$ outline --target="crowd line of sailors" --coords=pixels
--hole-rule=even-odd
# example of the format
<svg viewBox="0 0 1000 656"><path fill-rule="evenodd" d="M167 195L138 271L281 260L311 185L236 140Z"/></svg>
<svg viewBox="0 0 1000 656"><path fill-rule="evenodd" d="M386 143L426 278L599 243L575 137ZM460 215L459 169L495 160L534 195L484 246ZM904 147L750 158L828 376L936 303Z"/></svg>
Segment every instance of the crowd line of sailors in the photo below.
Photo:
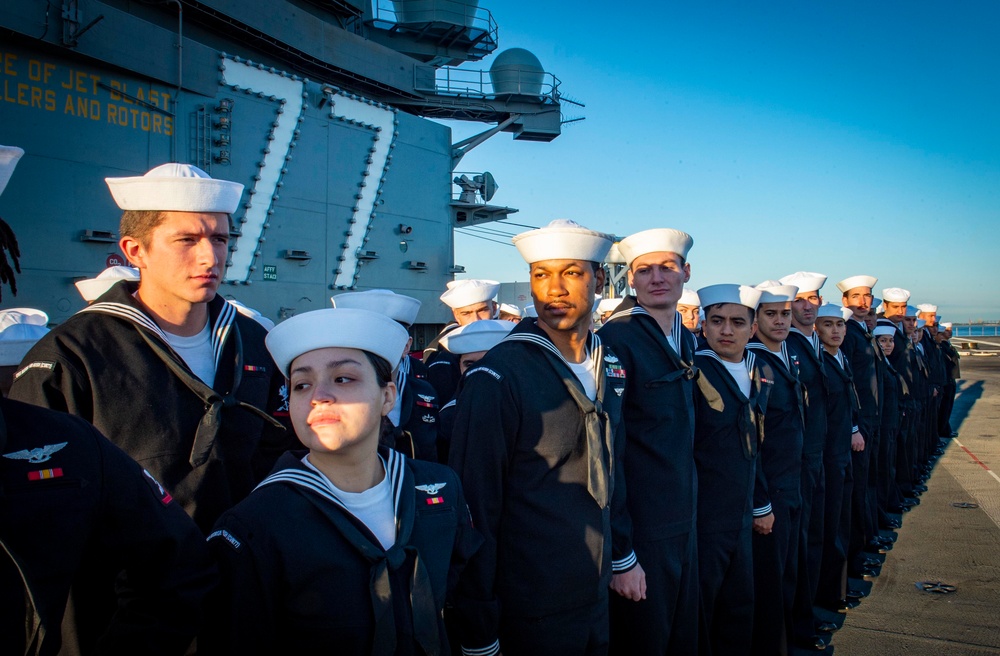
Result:
<svg viewBox="0 0 1000 656"><path fill-rule="evenodd" d="M822 302L826 275L802 271L756 285L722 284L689 291L691 236L666 227L632 234L616 244L635 295L600 301L613 236L561 219L512 240L528 266L533 304L524 309L497 303L498 282L456 280L440 296L456 319L416 359L410 353L419 300L384 289L334 295L332 308L296 315L278 324L217 294L228 252L229 222L244 189L189 165L165 164L141 176L105 180L122 213L120 247L130 263L76 284L89 306L50 331L45 313L22 308L0 312L0 361L12 374L8 395L0 401L0 653L276 654L286 653L519 655L648 654L788 654L796 648L825 650L842 611L859 603L865 576L876 576L905 511L915 505L947 436L959 361L933 305L911 306L903 288L885 288L878 313L874 277L856 274L837 283L842 305ZM0 274L14 294L20 255L14 233L0 221ZM0 194L23 151L0 146Z"/></svg>

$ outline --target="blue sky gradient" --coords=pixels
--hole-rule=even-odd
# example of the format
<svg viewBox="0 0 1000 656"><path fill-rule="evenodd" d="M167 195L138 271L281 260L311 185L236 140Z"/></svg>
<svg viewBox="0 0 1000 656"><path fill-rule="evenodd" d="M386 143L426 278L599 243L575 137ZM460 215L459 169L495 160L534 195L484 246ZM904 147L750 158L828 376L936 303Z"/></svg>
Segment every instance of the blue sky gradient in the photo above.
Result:
<svg viewBox="0 0 1000 656"><path fill-rule="evenodd" d="M1000 84L1000 4L991 0L951 3L936 2L822 3L813 1L624 3L619 10L605 4L482 0L500 25L500 48L525 47L562 81L563 94L586 103L585 109L563 104L566 117L587 116L549 144L515 142L502 133L469 153L457 168L462 171L491 171L501 187L492 202L521 209L510 221L535 226L563 217L621 236L652 227L674 227L693 235L691 288L723 282L755 283L803 269L828 274L825 299L840 302L835 282L857 273L877 276L876 296L889 285L909 288L914 303L937 303L945 320L1000 319ZM480 236L509 242L502 236L457 231L456 263L466 265L467 276L526 281L526 267L512 246L487 242ZM481 124L451 122L455 141L485 129ZM489 228L514 233L524 228L493 223ZM489 68L492 57L464 68Z"/></svg>

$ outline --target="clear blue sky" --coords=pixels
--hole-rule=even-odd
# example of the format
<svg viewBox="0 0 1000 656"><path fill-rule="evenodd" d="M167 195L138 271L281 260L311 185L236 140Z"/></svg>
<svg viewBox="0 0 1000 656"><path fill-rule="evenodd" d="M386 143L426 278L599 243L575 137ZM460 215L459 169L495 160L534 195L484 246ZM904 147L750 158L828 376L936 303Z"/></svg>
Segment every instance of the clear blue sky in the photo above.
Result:
<svg viewBox="0 0 1000 656"><path fill-rule="evenodd" d="M835 282L854 274L877 275L876 297L888 285L911 289L913 303L936 302L945 320L1000 319L1000 5L994 0L948 2L904 1L870 3L813 1L572 3L559 1L481 0L499 23L500 48L525 47L562 81L563 94L586 104L585 109L563 104L565 117L587 116L549 144L515 142L508 134L500 134L466 155L459 171L491 171L501 186L492 203L520 208L510 221L535 226L563 217L621 236L652 227L676 227L693 235L691 288L728 281L752 284L799 270L827 273L826 300L840 302ZM514 248L456 233L456 263L465 265L469 276L524 282L527 269ZM481 124L451 123L455 141L485 129ZM493 57L464 67L488 69ZM514 233L524 229L492 223L490 227Z"/></svg>

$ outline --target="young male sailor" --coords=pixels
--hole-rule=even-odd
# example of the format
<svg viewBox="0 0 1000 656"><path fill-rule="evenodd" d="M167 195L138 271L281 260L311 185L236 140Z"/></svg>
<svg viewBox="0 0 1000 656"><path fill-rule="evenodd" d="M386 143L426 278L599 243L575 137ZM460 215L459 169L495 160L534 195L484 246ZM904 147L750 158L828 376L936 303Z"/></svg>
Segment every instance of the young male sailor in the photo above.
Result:
<svg viewBox="0 0 1000 656"><path fill-rule="evenodd" d="M695 371L692 366L695 341L675 307L691 274L687 256L694 240L685 232L667 228L642 231L625 238L617 246L628 267L628 282L637 295L625 297L598 334L619 359L620 368L629 374L624 409L626 443L624 466L629 494L626 512L619 514L616 532L629 540L622 544L624 559L613 562L611 609L611 652L617 654L694 654L697 650L697 548L695 526L694 411L692 394Z"/></svg>
<svg viewBox="0 0 1000 656"><path fill-rule="evenodd" d="M800 271L780 278L781 284L797 286L798 292L791 304L791 327L785 342L789 354L798 364L800 382L803 387L803 406L804 412L801 493L800 531L805 549L800 553L797 589L793 606L793 641L800 646L816 646L817 642L825 642L825 634L837 628L834 624L820 622L815 616L813 606L817 594L824 539L825 475L823 458L828 427L826 403L827 388L821 344L814 328L817 309L823 304L820 292L828 277L822 273Z"/></svg>
<svg viewBox="0 0 1000 656"><path fill-rule="evenodd" d="M873 299L872 290L878 278L865 275L856 275L840 281L837 286L842 293L842 305L851 310L852 315L846 322L846 333L840 351L849 359L860 405L859 414L859 430L864 441L864 449L852 451L852 473L854 482L852 502L852 530L849 551L849 574L859 579L874 570L866 566L865 550L877 535L878 525L876 486L871 472L878 473L878 462L881 392L882 383L876 363L878 356L877 347L867 327L866 320Z"/></svg>
<svg viewBox="0 0 1000 656"><path fill-rule="evenodd" d="M387 417L395 429L390 438L384 440L408 456L423 460L438 461L437 438L437 423L440 402L432 385L427 381L417 377L412 368L416 361L409 355L413 339L409 336L399 362L394 364L396 389L396 400ZM398 323L407 331L415 322L422 303L418 299L396 293L386 289L373 289L364 291L339 294L331 299L334 307L362 309L384 314Z"/></svg>
<svg viewBox="0 0 1000 656"><path fill-rule="evenodd" d="M622 450L614 442L620 431L622 396L627 381L620 361L591 330L594 291L603 287L605 275L601 265L611 246L612 236L590 230L570 220L556 220L545 227L520 234L512 240L529 267L531 291L538 318L523 320L466 374L458 406L449 462L462 478L476 528L485 535L485 545L470 563L456 594L455 609L464 614L463 653L484 656L491 654L605 654L608 647L608 595L612 557L611 510L625 490L612 458ZM616 561L631 554L615 552Z"/></svg>
<svg viewBox="0 0 1000 656"><path fill-rule="evenodd" d="M230 214L237 208L244 187L237 183L213 179L198 168L184 164L164 164L139 177L106 179L116 203L123 209L120 246L129 261L140 270L140 282L120 281L92 304L49 333L26 356L10 393L13 398L75 414L87 420L152 473L206 532L222 512L246 496L268 471L278 455L295 442L273 415L279 411L282 378L264 347L265 329L217 294L228 252Z"/></svg>
<svg viewBox="0 0 1000 656"><path fill-rule="evenodd" d="M761 292L756 312L756 334L746 347L768 365L773 373L769 388L764 425L764 439L758 456L753 515L753 565L756 604L754 618L753 652L760 654L786 653L792 636L792 610L796 589L801 537L800 527L803 438L803 400L798 374L798 362L790 356L785 340L791 326L791 304L798 292L797 287L766 280L755 288Z"/></svg>
<svg viewBox="0 0 1000 656"><path fill-rule="evenodd" d="M428 369L428 379L434 387L440 399L449 400L454 397L455 390L461 374L456 357L440 346L440 338L456 328L481 320L497 318L498 307L495 300L500 288L500 282L488 280L467 279L448 282L446 291L439 298L451 309L455 322L447 325L436 338L423 349L423 360Z"/></svg>
<svg viewBox="0 0 1000 656"><path fill-rule="evenodd" d="M204 597L215 584L217 575L200 531L148 473L81 418L8 399L0 395L0 540L0 653L45 656L56 654L132 653L178 656L185 653L200 627ZM45 312L20 308L0 311L0 365L17 364L29 348L48 332ZM0 218L0 300L6 285L16 295L15 271L20 272L20 254L15 233ZM24 150L0 144L0 195L5 189ZM67 604L72 597L84 603Z"/></svg>
<svg viewBox="0 0 1000 656"><path fill-rule="evenodd" d="M249 497L221 517L208 540L222 568L223 582L200 647L208 654L318 653L445 656L451 653L441 616L449 584L482 540L473 530L459 480L446 466L410 459L379 443L381 422L394 406L397 388L392 379L392 363L399 363L409 336L401 325L381 313L339 307L303 313L278 324L267 337L267 346L290 384L289 414L296 433L309 452L284 453L271 473Z"/></svg>
<svg viewBox="0 0 1000 656"><path fill-rule="evenodd" d="M699 289L706 316L703 326L707 347L696 352L693 360L700 373L694 391L694 456L697 472L697 517L698 571L702 625L706 633L701 635L702 654L749 654L753 636L755 603L752 547L753 497L758 451L761 439L769 384L765 381L774 379L770 367L745 348L754 331L754 314L761 292L748 286L721 284Z"/></svg>

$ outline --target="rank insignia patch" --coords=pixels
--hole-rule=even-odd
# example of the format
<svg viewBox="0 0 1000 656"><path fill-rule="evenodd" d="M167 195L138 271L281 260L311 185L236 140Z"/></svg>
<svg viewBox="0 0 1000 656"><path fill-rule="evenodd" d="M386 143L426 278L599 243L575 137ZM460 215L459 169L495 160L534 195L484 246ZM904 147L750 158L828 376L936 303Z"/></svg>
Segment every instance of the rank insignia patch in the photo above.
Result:
<svg viewBox="0 0 1000 656"><path fill-rule="evenodd" d="M425 500L428 505L435 505L439 504L444 503L444 497L432 497Z"/></svg>
<svg viewBox="0 0 1000 656"><path fill-rule="evenodd" d="M43 480L62 477L63 476L63 472L62 468L55 468L53 469L48 469L28 472L27 475L28 480L33 481Z"/></svg>
<svg viewBox="0 0 1000 656"><path fill-rule="evenodd" d="M244 371L251 372L259 372L263 373L267 370L265 366L249 365L244 365Z"/></svg>
<svg viewBox="0 0 1000 656"><path fill-rule="evenodd" d="M143 469L144 476L163 505L167 505L172 502L172 497L152 475L145 469Z"/></svg>

